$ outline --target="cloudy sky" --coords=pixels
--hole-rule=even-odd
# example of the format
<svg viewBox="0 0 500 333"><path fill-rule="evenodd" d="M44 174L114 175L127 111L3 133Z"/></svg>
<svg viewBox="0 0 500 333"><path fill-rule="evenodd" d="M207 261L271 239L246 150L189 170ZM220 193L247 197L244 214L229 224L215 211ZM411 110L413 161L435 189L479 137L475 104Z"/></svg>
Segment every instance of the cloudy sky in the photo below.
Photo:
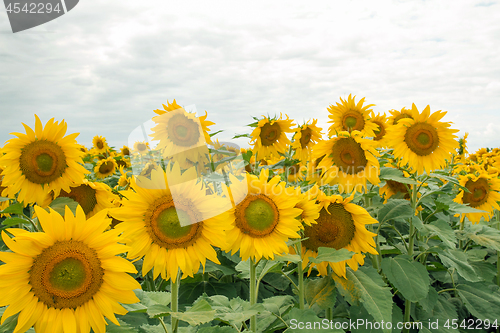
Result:
<svg viewBox="0 0 500 333"><path fill-rule="evenodd" d="M149 120L163 103L175 99L183 106L194 105L199 114L208 111L208 119L216 123L211 129L226 131L218 135L220 140L230 140L234 134L250 131L244 126L252 121L251 116L285 113L301 123L310 118L316 118L327 128L327 107L352 93L374 105L373 110L381 113L415 104L420 111L428 104L432 110L448 110L445 121L452 121L461 134L469 132L469 150L500 146L500 4L496 1L295 1L154 1L81 0L77 7L65 15L39 27L12 34L5 10L0 11L0 144L13 137L7 133L23 131L22 122L33 127L35 112L45 122L53 117L67 120L69 132L79 132L78 142L90 146L93 135L105 136L111 145L121 147L135 127Z"/></svg>

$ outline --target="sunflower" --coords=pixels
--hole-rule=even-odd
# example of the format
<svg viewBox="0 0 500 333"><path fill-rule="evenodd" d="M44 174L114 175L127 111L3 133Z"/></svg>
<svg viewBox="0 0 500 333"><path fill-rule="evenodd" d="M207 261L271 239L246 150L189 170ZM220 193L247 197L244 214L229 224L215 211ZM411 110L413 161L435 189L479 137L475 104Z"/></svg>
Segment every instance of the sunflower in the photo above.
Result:
<svg viewBox="0 0 500 333"><path fill-rule="evenodd" d="M379 195L384 198L384 204L386 204L389 198L397 194L397 193L401 193L404 195L404 199L410 199L410 194L408 190L409 187L411 191L413 185L407 184L392 180L386 180L386 184L379 188ZM405 177L411 177L406 171L402 171Z"/></svg>
<svg viewBox="0 0 500 333"><path fill-rule="evenodd" d="M363 106L365 98L362 98L356 105L354 97L350 94L347 100L340 98L341 103L336 102L337 106L331 105L327 108L330 113L328 117L332 120L328 122L332 124L329 129L329 136L333 136L342 131L360 131L365 136L370 137L374 137L378 126L369 119L371 110L370 108L373 104Z"/></svg>
<svg viewBox="0 0 500 333"><path fill-rule="evenodd" d="M262 169L259 177L247 174L241 182L234 176L230 174L231 187L227 190L235 206L230 210L233 227L227 234L228 244L227 251L231 250L233 255L239 250L240 256L244 262L250 257L257 261L264 257L272 260L276 254L288 253L287 241L291 238L301 238L297 232L303 227L299 219L295 219L302 214L302 209L294 208L299 202L301 197L297 195L293 189L285 187L285 182L281 182L278 175L268 181L269 173L267 169Z"/></svg>
<svg viewBox="0 0 500 333"><path fill-rule="evenodd" d="M377 147L385 148L387 146L387 142L385 136L386 135L388 126L385 113L381 115L379 112L375 117L375 115L372 111L371 117L371 121L377 125L378 125L378 129L374 131L375 136L374 136L373 140L376 144Z"/></svg>
<svg viewBox="0 0 500 333"><path fill-rule="evenodd" d="M111 203L117 196L112 193L110 187L104 183L98 182L90 182L84 179L82 184L72 186L68 192L62 190L57 197L68 197L77 202L82 208L88 219L102 210L107 210L113 207ZM48 196L48 201L45 202L44 207L47 207L51 200L52 196Z"/></svg>
<svg viewBox="0 0 500 333"><path fill-rule="evenodd" d="M454 200L454 201L461 204L467 204L471 207L486 212L470 213L461 214L461 222L463 222L465 216L473 223L478 223L482 217L487 221L489 221L495 210L500 210L500 207L497 202L500 201L500 194L497 192L500 191L500 179L491 176L487 172L483 171L476 174L468 174L463 176L459 176L459 184L468 189L470 193L466 193L462 188Z"/></svg>
<svg viewBox="0 0 500 333"><path fill-rule="evenodd" d="M132 289L140 289L140 284L127 273L136 273L135 265L116 255L126 251L127 247L118 243L120 239L116 230L105 232L110 222L104 211L87 220L81 207L77 207L75 217L67 207L64 218L52 209L48 212L42 208L35 206L35 210L44 232L29 232L22 229L6 229L14 236L13 240L2 230L2 239L12 252L0 252L0 260L5 262L0 273L0 292L2 296L0 306L9 305L2 317L2 323L14 314L19 313L14 333L24 332L33 326L37 332L73 332L89 333L91 329L97 333L102 333L106 331L105 317L115 324L120 325L114 314L124 315L128 311L118 303L129 304L139 302Z"/></svg>
<svg viewBox="0 0 500 333"><path fill-rule="evenodd" d="M293 125L293 121L287 115L287 119L283 121L281 114L279 119L265 117L259 121L256 127L251 134L252 137L251 142L255 143L253 149L256 154L256 159L267 159L272 157L277 158L279 157L279 153L284 153L291 142L285 134L293 131L289 128Z"/></svg>
<svg viewBox="0 0 500 333"><path fill-rule="evenodd" d="M323 141L317 144L315 148L315 157L325 156L318 165L318 168L323 169L322 178L325 183L335 184L339 185L338 189L340 193L356 191L360 192L365 189L367 180L374 185L378 185L380 181L378 176L379 172L379 163L377 159L379 155L375 148L372 140L365 139L359 131L350 132L340 132L338 137L333 138L327 141Z"/></svg>
<svg viewBox="0 0 500 333"><path fill-rule="evenodd" d="M105 138L97 135L93 138L93 145L94 151L98 154L105 153L109 148Z"/></svg>
<svg viewBox="0 0 500 333"><path fill-rule="evenodd" d="M215 124L205 120L207 115L197 118L195 114L186 112L183 107L160 115L152 118L156 125L152 129L154 133L150 135L154 140L159 141L157 148L163 151L163 156L176 162L182 163L186 160L197 163L197 162L204 163L208 161L209 154L207 144L212 142L208 133L208 126Z"/></svg>
<svg viewBox="0 0 500 333"><path fill-rule="evenodd" d="M305 224L309 226L316 223L316 219L319 217L319 213L321 209L320 205L316 203L316 199L319 194L320 190L318 186L314 185L306 192L302 193L300 187L295 188L296 196L300 198L299 202L294 207L302 210L300 218Z"/></svg>
<svg viewBox="0 0 500 333"><path fill-rule="evenodd" d="M134 144L132 152L134 154L143 155L147 154L150 149L149 143L145 141L138 141L134 143Z"/></svg>
<svg viewBox="0 0 500 333"><path fill-rule="evenodd" d="M295 151L294 158L299 159L304 166L309 159L310 160L312 147L321 139L322 134L321 132L322 128L316 127L317 119L313 119L312 125L307 123L295 129L295 132L293 136L294 141L291 146Z"/></svg>
<svg viewBox="0 0 500 333"><path fill-rule="evenodd" d="M388 120L389 124L396 125L397 125L400 119L408 118L409 119L414 119L411 110L408 109L404 107L400 110L402 111L393 110L389 110L389 113L391 113L391 115Z"/></svg>
<svg viewBox="0 0 500 333"><path fill-rule="evenodd" d="M440 122L447 112L437 111L430 115L430 107L428 106L420 113L413 103L411 112L413 119L409 118L400 119L397 126L390 127L387 136L387 140L393 143L394 149L393 153L396 158L400 158L404 164L408 164L414 171L420 174L425 171L429 173L446 165L446 159L450 159L458 145L455 134L459 130L450 129L451 122Z"/></svg>
<svg viewBox="0 0 500 333"><path fill-rule="evenodd" d="M119 167L120 177L118 181L117 186L123 187L127 187L129 185L130 181L130 177L128 177L127 172L124 171L124 167L122 166Z"/></svg>
<svg viewBox="0 0 500 333"><path fill-rule="evenodd" d="M124 145L120 150L120 155L121 153L122 157L129 157L131 155L130 148L128 146Z"/></svg>
<svg viewBox="0 0 500 333"><path fill-rule="evenodd" d="M233 169L233 165L238 161L234 158L240 154L240 149L236 146L225 143L220 143L218 139L213 144L214 149L221 152L219 153L215 153L211 154L211 162L218 165L214 166L216 170L224 170L226 173ZM233 160L227 161L223 161L224 159L228 159L233 157Z"/></svg>
<svg viewBox="0 0 500 333"><path fill-rule="evenodd" d="M118 166L114 158L110 157L108 157L108 158L100 160L96 165L94 168L95 176L100 179L103 179L114 174Z"/></svg>
<svg viewBox="0 0 500 333"><path fill-rule="evenodd" d="M230 207L220 197L206 194L206 187L197 182L196 170L192 168L181 174L181 170L178 164L174 164L171 170L168 164L166 173L160 168L152 170L150 179L142 177L132 178L129 190L120 192L127 199L122 199L122 206L110 212L113 217L123 222L115 226L118 231L123 232L126 244L132 247L126 256L131 259L144 257L142 269L142 274L146 275L152 268L154 278L161 274L162 278L167 280L171 278L175 282L178 270L182 271L183 277L192 276L199 271L200 262L205 268L206 258L220 265L213 246L225 247L225 231L229 226L229 214L226 210Z"/></svg>
<svg viewBox="0 0 500 333"><path fill-rule="evenodd" d="M2 193L6 188L6 187L2 185L2 181L3 177L2 174L1 174L4 169L1 165L0 168L0 197L3 197ZM0 201L0 211L4 210L5 209L10 205L9 200L5 201ZM0 217L5 216L10 216L10 214L0 214ZM0 151L0 155L1 157L1 153Z"/></svg>
<svg viewBox="0 0 500 333"><path fill-rule="evenodd" d="M167 101L167 105L162 104L162 105L164 108L164 110L159 110L161 109L154 110L155 113L159 115L161 115L171 111L182 109L182 107L176 103L176 102L175 98L172 103L168 102L168 99Z"/></svg>
<svg viewBox="0 0 500 333"><path fill-rule="evenodd" d="M460 159L464 160L465 159L465 155L468 155L467 144L468 133L466 132L463 137L458 140L459 143L458 154L460 158Z"/></svg>
<svg viewBox="0 0 500 333"><path fill-rule="evenodd" d="M19 133L12 133L18 137L10 140L1 151L6 154L0 157L0 165L4 166L2 184L8 188L2 193L12 199L18 193L17 200L26 204L34 202L43 202L47 194L53 190L57 195L61 189L69 191L69 186L74 183L80 183L88 171L81 165L83 153L76 141L77 133L65 136L67 125L64 121L60 123L49 120L44 129L39 118L35 114L35 131L23 123L27 134Z"/></svg>
<svg viewBox="0 0 500 333"><path fill-rule="evenodd" d="M345 278L346 274L346 264L352 269L356 271L359 265L364 265L364 256L361 252L367 252L373 254L378 254L375 248L375 243L373 239L376 234L366 230L365 225L370 224L379 223L363 208L350 202L354 196L344 199L339 195L328 196L320 192L317 199L321 208L320 212L315 224L309 226L305 226L304 233L306 240L302 241L303 270L309 263L309 257L317 257L319 247L325 247L334 248L337 250L344 248L355 253L351 259L335 263L328 262L324 262L320 264L311 264L309 270L309 274L315 265L321 275L327 275L327 266L329 265L337 275Z"/></svg>

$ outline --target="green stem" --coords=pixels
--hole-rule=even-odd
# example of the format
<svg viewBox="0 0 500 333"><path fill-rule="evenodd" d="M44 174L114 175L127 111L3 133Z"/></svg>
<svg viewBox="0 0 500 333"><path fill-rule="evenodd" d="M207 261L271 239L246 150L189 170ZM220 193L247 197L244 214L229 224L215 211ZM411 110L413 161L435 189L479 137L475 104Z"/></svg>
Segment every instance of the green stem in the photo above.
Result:
<svg viewBox="0 0 500 333"><path fill-rule="evenodd" d="M299 303L299 309L302 310L304 309L304 279L302 265L302 259L301 252L302 254L301 246L301 242L297 242L296 245L297 252L299 255L301 259L300 260L297 264L298 280Z"/></svg>
<svg viewBox="0 0 500 333"><path fill-rule="evenodd" d="M160 317L158 318L165 332L165 333L169 333L168 329L165 324L162 318Z"/></svg>
<svg viewBox="0 0 500 333"><path fill-rule="evenodd" d="M178 312L178 295L180 284L180 270L178 270L176 279L175 283L171 278L171 306L172 312ZM171 319L172 331L173 333L177 333L178 329L178 319L173 317Z"/></svg>
<svg viewBox="0 0 500 333"><path fill-rule="evenodd" d="M463 222L459 222L460 224L460 231L463 231L464 229L465 219ZM463 241L461 238L459 241L459 249L462 249L463 247Z"/></svg>
<svg viewBox="0 0 500 333"><path fill-rule="evenodd" d="M255 263L253 258L250 258L250 305L252 306L257 303L256 282L256 263ZM256 315L253 315L250 319L250 330L253 332L257 332L257 320Z"/></svg>

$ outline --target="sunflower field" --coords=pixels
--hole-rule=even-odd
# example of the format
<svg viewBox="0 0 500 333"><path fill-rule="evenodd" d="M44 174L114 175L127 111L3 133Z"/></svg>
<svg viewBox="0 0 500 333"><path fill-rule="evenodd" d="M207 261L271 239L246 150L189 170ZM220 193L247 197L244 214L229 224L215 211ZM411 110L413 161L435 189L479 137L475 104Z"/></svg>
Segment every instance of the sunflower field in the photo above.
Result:
<svg viewBox="0 0 500 333"><path fill-rule="evenodd" d="M376 115L369 104L350 95L327 108L331 126L324 132L315 119L300 124L284 115L254 117L246 132L233 138L249 138L247 148L217 140L207 113L198 117L173 101L153 112L149 134L119 149L109 146L105 137L95 135L91 148L77 144L78 133L68 134L66 121L51 119L44 125L36 114L34 127L22 124L0 150L0 332L96 333L109 332L172 333L295 332L500 332L500 149L482 149L471 155L467 150L467 134L459 139L452 123L441 121L447 112L411 107Z"/></svg>

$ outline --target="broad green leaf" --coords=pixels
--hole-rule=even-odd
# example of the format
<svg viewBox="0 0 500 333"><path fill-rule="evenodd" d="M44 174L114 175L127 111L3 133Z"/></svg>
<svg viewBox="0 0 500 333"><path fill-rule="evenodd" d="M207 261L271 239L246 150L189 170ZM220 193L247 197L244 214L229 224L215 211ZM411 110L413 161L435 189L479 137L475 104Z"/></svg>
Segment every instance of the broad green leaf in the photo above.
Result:
<svg viewBox="0 0 500 333"><path fill-rule="evenodd" d="M359 324L355 330L351 330L354 332L373 333L380 333L384 330L380 329L376 329L377 325L372 325L376 322L372 316L368 313L364 307L360 306L351 306L349 310L350 316L351 321ZM403 314L401 309L397 306L393 306L392 323L392 329L391 333L400 333L401 329L397 330L397 324L403 321ZM384 326L388 324L384 322Z"/></svg>
<svg viewBox="0 0 500 333"><path fill-rule="evenodd" d="M431 313L434 308L436 304L438 299L438 294L434 287L429 287L429 291L425 298L422 299L418 301L418 303L426 312Z"/></svg>
<svg viewBox="0 0 500 333"><path fill-rule="evenodd" d="M437 235L443 242L446 246L452 248L456 248L456 237L454 231L449 224L441 220L437 220L425 225L424 224L425 229L433 235Z"/></svg>
<svg viewBox="0 0 500 333"><path fill-rule="evenodd" d="M13 331L17 324L18 314L11 316L6 319L5 320L1 326L0 324L0 333L8 333L13 332ZM0 309L0 316L3 316L3 314L7 308L8 307L3 307L1 308Z"/></svg>
<svg viewBox="0 0 500 333"><path fill-rule="evenodd" d="M306 300L310 307L316 303L320 308L325 309L330 308L334 306L336 301L336 289L334 280L330 276L326 276L319 279L311 279L306 283L305 288L305 296Z"/></svg>
<svg viewBox="0 0 500 333"><path fill-rule="evenodd" d="M452 201L449 205L450 205L449 212L452 213L462 214L467 213L485 213L485 211L473 208L467 205L457 203Z"/></svg>
<svg viewBox="0 0 500 333"><path fill-rule="evenodd" d="M120 326L116 325L110 321L106 320L108 324L106 327L106 332L115 333L137 333L138 329L138 327L136 327L120 319L117 319L120 324Z"/></svg>
<svg viewBox="0 0 500 333"><path fill-rule="evenodd" d="M312 309L301 310L297 308L293 308L288 315L289 319L288 321L289 328L284 332L289 333L309 333L313 332L336 333L342 333L345 331L333 328L332 328L330 323L319 318L316 314Z"/></svg>
<svg viewBox="0 0 500 333"><path fill-rule="evenodd" d="M128 312L135 313L146 313L148 308L144 305L140 303L136 303L134 304L122 304L122 305Z"/></svg>
<svg viewBox="0 0 500 333"><path fill-rule="evenodd" d="M429 287L430 281L428 273L425 267L421 263L413 261L410 262L408 256L398 256L393 258L384 258L382 261L382 268L388 279L399 291L407 299L413 302L416 302L426 297L429 291Z"/></svg>
<svg viewBox="0 0 500 333"><path fill-rule="evenodd" d="M201 328L196 332L199 333L237 333L240 331L238 331L232 327L228 326L225 326L221 327L218 326L214 327L205 327Z"/></svg>
<svg viewBox="0 0 500 333"><path fill-rule="evenodd" d="M275 256L275 260L277 261L286 262L298 263L297 262L301 261L301 257L299 255L295 254L283 254L285 255Z"/></svg>
<svg viewBox="0 0 500 333"><path fill-rule="evenodd" d="M68 206L73 214L75 215L78 204L79 203L68 197L59 197L55 199L49 204L49 208L50 207L57 212L62 216L64 216L65 212L65 207Z"/></svg>
<svg viewBox="0 0 500 333"><path fill-rule="evenodd" d="M236 274L236 271L231 267L229 267L225 265L220 265L215 263L211 261L207 261L206 264L205 268L205 272L221 271L224 275L231 275Z"/></svg>
<svg viewBox="0 0 500 333"><path fill-rule="evenodd" d="M410 178L404 176L403 172L400 170L395 168L387 167L381 167L380 169L380 173L379 178L383 180L390 180L395 181L400 183L413 184L418 185L418 182Z"/></svg>
<svg viewBox="0 0 500 333"><path fill-rule="evenodd" d="M7 208L2 211L0 211L0 214L7 214L7 213L11 214L15 214L22 215L23 213L23 205L20 203L16 203L9 205Z"/></svg>
<svg viewBox="0 0 500 333"><path fill-rule="evenodd" d="M316 258L310 257L309 258L310 261L316 264L319 264L323 262L333 262L333 263L351 259L355 253L343 248L339 250L332 248L322 247L318 247L318 255Z"/></svg>
<svg viewBox="0 0 500 333"><path fill-rule="evenodd" d="M483 227L479 232L475 233L466 233L466 236L477 244L500 252L500 230L495 229L487 226L483 226Z"/></svg>
<svg viewBox="0 0 500 333"><path fill-rule="evenodd" d="M272 261L266 260L265 263L257 276L259 281L268 273L273 272L281 272L281 268L284 266L283 262Z"/></svg>
<svg viewBox="0 0 500 333"><path fill-rule="evenodd" d="M170 314L172 312L170 307L167 306L162 304L153 304L148 307L147 308L147 314L152 318L156 318L166 316Z"/></svg>
<svg viewBox="0 0 500 333"><path fill-rule="evenodd" d="M295 302L293 297L289 295L284 295L286 296L274 296L263 300L263 305L267 311L269 311L276 314L277 315L281 316L285 311L294 306Z"/></svg>
<svg viewBox="0 0 500 333"><path fill-rule="evenodd" d="M378 222L383 223L392 219L401 219L413 217L415 213L411 206L409 201L404 199L390 199L387 204L382 207L379 211L378 216Z"/></svg>
<svg viewBox="0 0 500 333"><path fill-rule="evenodd" d="M3 221L2 220L2 224L8 227L14 226L17 225L28 225L32 224L27 220L22 218L12 217L10 218L8 218Z"/></svg>
<svg viewBox="0 0 500 333"><path fill-rule="evenodd" d="M460 276L461 276L468 281L473 282L477 282L482 280L482 278L468 262L467 257L465 253L459 250L445 249L447 250L439 250L438 255L444 265L450 268L455 268Z"/></svg>
<svg viewBox="0 0 500 333"><path fill-rule="evenodd" d="M157 325L153 325L145 324L139 327L146 333L165 333L165 331L161 325L162 324Z"/></svg>
<svg viewBox="0 0 500 333"><path fill-rule="evenodd" d="M178 319L186 322L190 325L196 326L213 320L216 312L212 309L210 305L206 300L202 299L194 304L194 306L184 312L171 312L170 315Z"/></svg>
<svg viewBox="0 0 500 333"><path fill-rule="evenodd" d="M462 284L457 286L458 293L463 302L472 315L483 320L488 319L490 320L500 318L500 293L497 286L493 286L489 287L483 283L472 283L470 284Z"/></svg>
<svg viewBox="0 0 500 333"><path fill-rule="evenodd" d="M344 278L340 277L333 273L332 277L335 282L337 289L347 302L351 305L359 305L360 300L360 296L359 291L354 282Z"/></svg>

